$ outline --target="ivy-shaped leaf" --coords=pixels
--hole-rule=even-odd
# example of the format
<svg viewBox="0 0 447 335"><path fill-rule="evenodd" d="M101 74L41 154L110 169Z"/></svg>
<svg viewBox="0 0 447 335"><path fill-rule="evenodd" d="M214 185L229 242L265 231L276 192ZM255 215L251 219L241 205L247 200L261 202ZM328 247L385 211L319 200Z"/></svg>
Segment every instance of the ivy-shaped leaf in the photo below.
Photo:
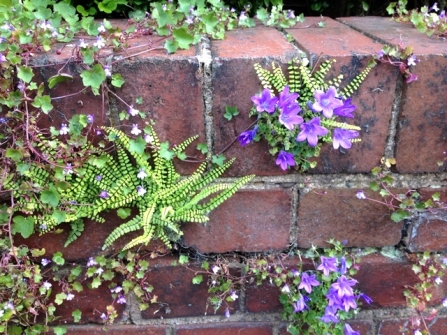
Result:
<svg viewBox="0 0 447 335"><path fill-rule="evenodd" d="M116 87L121 88L125 81L121 75L122 74L117 73L112 75L112 79L111 84Z"/></svg>
<svg viewBox="0 0 447 335"><path fill-rule="evenodd" d="M161 157L167 160L172 160L176 153L170 150L169 149L169 142L165 142L160 144L160 157Z"/></svg>
<svg viewBox="0 0 447 335"><path fill-rule="evenodd" d="M74 322L78 323L81 319L82 315L82 312L78 309L74 311L73 310L72 314L74 321Z"/></svg>
<svg viewBox="0 0 447 335"><path fill-rule="evenodd" d="M59 203L60 199L60 195L59 194L53 185L48 188L50 189L45 190L41 193L40 198L41 202L47 204L51 205L52 207L56 207Z"/></svg>
<svg viewBox="0 0 447 335"><path fill-rule="evenodd" d="M44 113L46 114L53 109L53 105L51 103L51 99L49 95L40 96L39 95L35 97L33 102L32 103L33 106L37 108L41 108Z"/></svg>
<svg viewBox="0 0 447 335"><path fill-rule="evenodd" d="M19 78L20 79L27 83L29 83L33 77L34 74L33 73L31 68L23 66L19 66L18 69L17 75Z"/></svg>
<svg viewBox="0 0 447 335"><path fill-rule="evenodd" d="M82 77L84 86L89 87L91 87L93 92L95 95L99 95L99 88L106 78L106 76L104 70L100 64L95 64L92 68L91 70L85 70L79 75Z"/></svg>
<svg viewBox="0 0 447 335"><path fill-rule="evenodd" d="M14 224L12 226L12 232L13 234L17 233L21 234L23 238L27 238L33 233L34 229L34 218L32 217L15 216L13 219Z"/></svg>
<svg viewBox="0 0 447 335"><path fill-rule="evenodd" d="M174 28L172 33L174 38L178 43L178 46L182 49L188 49L193 41L194 39L193 35L192 35L184 28Z"/></svg>
<svg viewBox="0 0 447 335"><path fill-rule="evenodd" d="M56 75L49 78L48 81L48 87L51 89L56 85L59 83L64 82L70 79L71 80L73 80L73 76L69 74L64 73L60 73Z"/></svg>

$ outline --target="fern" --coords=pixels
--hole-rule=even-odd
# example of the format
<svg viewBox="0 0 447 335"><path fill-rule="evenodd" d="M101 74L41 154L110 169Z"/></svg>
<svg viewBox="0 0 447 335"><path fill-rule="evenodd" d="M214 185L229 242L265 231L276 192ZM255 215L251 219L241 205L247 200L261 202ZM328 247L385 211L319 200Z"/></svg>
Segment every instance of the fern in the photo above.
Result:
<svg viewBox="0 0 447 335"><path fill-rule="evenodd" d="M231 196L242 186L251 180L253 176L243 177L233 183L213 183L233 164L234 158L221 166L209 166L207 162L202 163L191 176L181 177L176 171L170 155L163 154L162 149L180 157L185 150L198 136L191 137L170 149L160 142L153 128L149 125L148 129L154 141L142 151L135 146L136 142L121 131L114 128L102 127L116 148L113 155L87 145L83 146L92 153L82 167L72 174L62 175L50 167L35 163L24 175L14 180L11 178L5 179L4 186L14 191L18 200L15 209L32 215L40 225L38 232L43 233L54 230L62 221L70 223L71 230L65 245L69 245L79 237L84 229L83 219L87 218L100 222L105 222L101 215L105 211L127 207L137 207L138 213L133 218L113 230L104 243L104 250L121 237L136 231L141 231L140 235L126 244L124 250L143 244L147 245L152 239L159 239L169 246L182 235L180 222L207 222L209 212ZM56 206L40 201L43 193L49 185L54 185L55 195L59 200ZM47 139L41 137L41 141L50 141L55 147L65 145L54 137ZM55 151L42 145L41 149L50 159Z"/></svg>

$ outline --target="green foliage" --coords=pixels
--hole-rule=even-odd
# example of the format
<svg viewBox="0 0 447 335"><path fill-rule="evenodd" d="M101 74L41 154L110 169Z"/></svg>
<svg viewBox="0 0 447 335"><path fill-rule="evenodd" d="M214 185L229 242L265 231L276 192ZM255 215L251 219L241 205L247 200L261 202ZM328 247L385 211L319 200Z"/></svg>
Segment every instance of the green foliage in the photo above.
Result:
<svg viewBox="0 0 447 335"><path fill-rule="evenodd" d="M338 88L343 78L342 74L329 80L325 79L334 61L327 60L320 65L318 70L310 68L307 58L295 59L288 64L288 79L284 73L281 67L273 62L271 71L266 69L255 63L255 70L264 88L269 90L272 94L281 95L288 86L290 93L298 93L299 114L304 123L313 120L317 114L308 106L315 101L315 90L326 91L331 87ZM296 170L305 171L316 166L316 162L309 159L318 156L323 142L332 142L330 129L337 128L355 130L361 129L357 126L335 121L335 115L331 118L321 117L321 125L330 131L314 146L310 146L307 141L297 141L296 139L301 130L300 126L295 126L291 130L279 121L281 114L280 108L276 107L274 113L258 112L254 106L249 115L257 117L257 133L253 140L258 141L263 138L268 142L271 154L276 156L281 152L287 152L294 156ZM372 68L368 66L356 76L342 89L338 89L338 98L343 101L350 97L359 87ZM354 138L351 142L358 141Z"/></svg>

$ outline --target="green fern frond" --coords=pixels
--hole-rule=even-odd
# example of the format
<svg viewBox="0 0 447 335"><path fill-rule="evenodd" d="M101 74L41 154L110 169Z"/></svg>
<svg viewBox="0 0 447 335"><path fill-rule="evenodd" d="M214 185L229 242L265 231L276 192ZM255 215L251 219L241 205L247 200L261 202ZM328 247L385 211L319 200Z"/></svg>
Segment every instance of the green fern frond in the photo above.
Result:
<svg viewBox="0 0 447 335"><path fill-rule="evenodd" d="M64 245L64 247L66 247L77 239L81 234L84 230L84 223L82 222L83 221L79 219L74 221L70 224L71 229L69 233L68 237Z"/></svg>
<svg viewBox="0 0 447 335"><path fill-rule="evenodd" d="M344 98L349 98L356 91L366 78L367 76L370 72L372 68L368 66L349 83L341 92Z"/></svg>
<svg viewBox="0 0 447 335"><path fill-rule="evenodd" d="M324 127L329 128L335 128L335 127L344 129L357 130L361 130L361 128L357 126L348 124L347 123L337 122L331 119L322 119L321 122Z"/></svg>

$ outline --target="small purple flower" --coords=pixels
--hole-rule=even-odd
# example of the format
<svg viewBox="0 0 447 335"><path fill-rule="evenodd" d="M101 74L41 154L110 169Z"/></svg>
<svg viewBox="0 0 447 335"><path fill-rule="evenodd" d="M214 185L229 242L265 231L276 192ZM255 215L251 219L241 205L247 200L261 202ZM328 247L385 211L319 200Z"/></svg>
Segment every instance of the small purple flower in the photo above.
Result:
<svg viewBox="0 0 447 335"><path fill-rule="evenodd" d="M67 124L63 123L64 124L61 124L60 132L59 130L60 135L65 135L69 133L69 127L68 129Z"/></svg>
<svg viewBox="0 0 447 335"><path fill-rule="evenodd" d="M126 303L126 299L124 295L120 294L117 300L117 303L120 304L124 304Z"/></svg>
<svg viewBox="0 0 447 335"><path fill-rule="evenodd" d="M285 171L289 166L295 166L294 154L288 153L284 151L280 151L280 152L276 161L276 165L280 165L281 169Z"/></svg>
<svg viewBox="0 0 447 335"><path fill-rule="evenodd" d="M258 95L251 97L251 99L255 105L258 112L267 112L270 114L274 113L275 111L278 100L275 96L271 94L270 90L266 88L262 92L260 96Z"/></svg>
<svg viewBox="0 0 447 335"><path fill-rule="evenodd" d="M342 275L345 274L346 274L347 270L347 266L345 257L341 257L340 260L340 267L339 271Z"/></svg>
<svg viewBox="0 0 447 335"><path fill-rule="evenodd" d="M417 80L418 78L418 76L412 73L408 73L406 81L406 83L410 83Z"/></svg>
<svg viewBox="0 0 447 335"><path fill-rule="evenodd" d="M20 92L24 92L26 88L26 86L24 82L20 81L21 82L17 85L17 89L18 88ZM1 56L0 58L0 63L1 61Z"/></svg>
<svg viewBox="0 0 447 335"><path fill-rule="evenodd" d="M308 307L305 302L304 297L303 295L300 295L300 298L295 302L297 303L293 304L292 305L294 309L294 313L297 313L302 311Z"/></svg>
<svg viewBox="0 0 447 335"><path fill-rule="evenodd" d="M137 189L137 194L140 196L142 196L147 192L145 188L141 186L138 186Z"/></svg>
<svg viewBox="0 0 447 335"><path fill-rule="evenodd" d="M103 177L101 175L97 175L95 178L96 181L101 181Z"/></svg>
<svg viewBox="0 0 447 335"><path fill-rule="evenodd" d="M103 38L101 36L97 36L96 40L93 44L93 46L97 47L99 49L103 48L105 46L105 42Z"/></svg>
<svg viewBox="0 0 447 335"><path fill-rule="evenodd" d="M293 276L296 277L300 275L298 274L300 274L298 270L294 269L291 270Z"/></svg>
<svg viewBox="0 0 447 335"><path fill-rule="evenodd" d="M432 7L429 8L428 12L432 11L433 9L436 13L437 12L439 11L438 4L439 3L435 2Z"/></svg>
<svg viewBox="0 0 447 335"><path fill-rule="evenodd" d="M328 306L332 306L336 309L343 309L343 304L342 300L338 297L338 291L335 289L331 287L326 295L326 297L328 300Z"/></svg>
<svg viewBox="0 0 447 335"><path fill-rule="evenodd" d="M300 125L301 131L298 135L296 139L296 141L300 142L306 140L306 138L310 146L314 147L317 145L318 141L318 136L323 136L327 134L328 130L320 125L320 118L316 117L306 123L303 123Z"/></svg>
<svg viewBox="0 0 447 335"><path fill-rule="evenodd" d="M109 196L108 192L104 190L100 192L99 197L103 199L107 199Z"/></svg>
<svg viewBox="0 0 447 335"><path fill-rule="evenodd" d="M287 13L287 17L288 19L292 19L295 18L294 11L292 10L288 10Z"/></svg>
<svg viewBox="0 0 447 335"><path fill-rule="evenodd" d="M94 115L89 114L88 116L87 114L87 122L90 124L94 122Z"/></svg>
<svg viewBox="0 0 447 335"><path fill-rule="evenodd" d="M360 333L353 330L350 325L346 323L344 326L344 335L360 335Z"/></svg>
<svg viewBox="0 0 447 335"><path fill-rule="evenodd" d="M301 278L301 282L298 287L298 289L300 289L304 288L304 289L309 295L312 291L312 286L319 286L320 284L315 278L316 275L314 274L310 276L305 272L306 273L303 273Z"/></svg>
<svg viewBox="0 0 447 335"><path fill-rule="evenodd" d="M361 200L367 199L366 198L366 196L362 190L360 190L356 193L356 197Z"/></svg>
<svg viewBox="0 0 447 335"><path fill-rule="evenodd" d="M242 133L238 136L238 141L239 141L241 146L244 146L252 142L257 132L258 126L254 126L253 130L246 131Z"/></svg>
<svg viewBox="0 0 447 335"><path fill-rule="evenodd" d="M85 43L84 39L80 39L79 42L79 47L82 48L86 48L88 47L88 43Z"/></svg>
<svg viewBox="0 0 447 335"><path fill-rule="evenodd" d="M133 108L132 104L130 107L129 105L128 113L133 116L135 116L139 114L139 110Z"/></svg>
<svg viewBox="0 0 447 335"><path fill-rule="evenodd" d="M344 149L349 149L353 146L352 145L351 139L353 139L359 136L358 132L354 130L338 128L335 128L333 132L333 145L334 149L338 149L341 145Z"/></svg>
<svg viewBox="0 0 447 335"><path fill-rule="evenodd" d="M349 98L344 101L342 106L338 107L333 110L333 114L341 117L354 118L353 112L355 111L356 107L356 106L351 104L352 100L353 99Z"/></svg>
<svg viewBox="0 0 447 335"><path fill-rule="evenodd" d="M342 299L342 304L345 311L347 312L351 309L350 308L354 309L357 308L356 300L354 296L344 296Z"/></svg>
<svg viewBox="0 0 447 335"><path fill-rule="evenodd" d="M442 303L443 307L447 307L447 298L443 300Z"/></svg>
<svg viewBox="0 0 447 335"><path fill-rule="evenodd" d="M47 281L45 281L42 285L46 290L50 289L52 286L52 284Z"/></svg>
<svg viewBox="0 0 447 335"><path fill-rule="evenodd" d="M185 23L187 23L189 25L194 23L194 17L192 16L188 16L186 20L185 19Z"/></svg>
<svg viewBox="0 0 447 335"><path fill-rule="evenodd" d="M104 313L102 313L100 317L102 320L106 320L107 319L107 315Z"/></svg>
<svg viewBox="0 0 447 335"><path fill-rule="evenodd" d="M131 129L131 134L136 135L134 136L138 136L142 131L139 129L137 124L133 124L132 131Z"/></svg>
<svg viewBox="0 0 447 335"><path fill-rule="evenodd" d="M314 95L316 101L312 107L315 111L319 112L323 112L323 115L328 118L331 118L333 114L333 109L343 106L343 102L341 100L336 98L337 93L335 87L330 86L326 92L319 90L315 90Z"/></svg>
<svg viewBox="0 0 447 335"><path fill-rule="evenodd" d="M287 129L292 130L294 129L294 126L303 123L303 118L297 114L301 111L299 105L290 105L290 106L283 108L282 111L279 116L279 122L284 125Z"/></svg>
<svg viewBox="0 0 447 335"><path fill-rule="evenodd" d="M347 279L343 274L337 281L330 286L336 290L337 290L338 297L341 298L347 296L353 296L353 291L351 287L355 285L358 281L354 279Z"/></svg>
<svg viewBox="0 0 447 335"><path fill-rule="evenodd" d="M363 293L360 293L357 298L362 298L367 304L371 304L373 300L370 297Z"/></svg>
<svg viewBox="0 0 447 335"><path fill-rule="evenodd" d="M384 58L383 57L385 54L385 52L382 48L382 51L381 49L377 55L378 59Z"/></svg>
<svg viewBox="0 0 447 335"><path fill-rule="evenodd" d="M63 174L73 174L74 172L72 166L72 164L68 163L67 163L63 171Z"/></svg>
<svg viewBox="0 0 447 335"><path fill-rule="evenodd" d="M329 323L333 322L334 323L338 323L339 321L338 317L336 316L337 310L338 309L333 306L327 306L325 309L325 314L319 319L321 320L325 323Z"/></svg>
<svg viewBox="0 0 447 335"><path fill-rule="evenodd" d="M410 56L407 60L407 65L410 66L415 66L418 61L419 63L419 60L417 60L415 55Z"/></svg>
<svg viewBox="0 0 447 335"><path fill-rule="evenodd" d="M225 316L226 318L230 318L230 312L228 308L226 308L225 312Z"/></svg>
<svg viewBox="0 0 447 335"><path fill-rule="evenodd" d="M238 297L238 296L235 291L232 291L230 295L230 297L234 302Z"/></svg>
<svg viewBox="0 0 447 335"><path fill-rule="evenodd" d="M13 302L9 301L4 307L4 309L8 309L12 310L14 309L14 305Z"/></svg>
<svg viewBox="0 0 447 335"><path fill-rule="evenodd" d="M322 263L317 267L318 270L323 271L323 272L325 276L329 276L330 271L335 272L337 271L336 262L337 264L337 258L333 257L329 257L321 256L320 259Z"/></svg>
<svg viewBox="0 0 447 335"><path fill-rule="evenodd" d="M216 265L213 265L211 269L214 274L216 274L220 271L220 267Z"/></svg>
<svg viewBox="0 0 447 335"><path fill-rule="evenodd" d="M105 65L104 68L104 72L106 76L106 77L110 77L112 76L111 67L110 65Z"/></svg>
<svg viewBox="0 0 447 335"><path fill-rule="evenodd" d="M289 86L285 86L283 90L280 94L279 96L278 107L281 109L286 109L291 106L295 106L295 105L299 107L296 101L296 100L299 96L299 94L297 93L290 93L289 88Z"/></svg>
<svg viewBox="0 0 447 335"><path fill-rule="evenodd" d="M41 261L42 266L46 266L51 263L51 261L45 258L44 257Z"/></svg>

